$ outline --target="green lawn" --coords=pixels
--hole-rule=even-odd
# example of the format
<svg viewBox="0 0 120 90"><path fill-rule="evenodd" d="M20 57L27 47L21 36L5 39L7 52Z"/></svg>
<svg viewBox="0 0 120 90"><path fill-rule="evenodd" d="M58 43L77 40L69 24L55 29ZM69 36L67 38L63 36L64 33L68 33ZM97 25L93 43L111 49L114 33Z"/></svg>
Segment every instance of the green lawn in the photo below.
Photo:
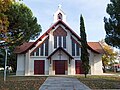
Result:
<svg viewBox="0 0 120 90"><path fill-rule="evenodd" d="M3 79L3 74L4 73L0 72L0 90L38 90L41 85L43 84L47 77L33 76L34 77L30 76L26 76L20 77L9 75L7 76L7 80L4 84ZM83 83L85 84L92 89L120 89L120 76L116 75L117 76L90 76L90 75L86 77L88 78L83 78L85 77L81 75L82 76L71 76L77 78L79 80Z"/></svg>
<svg viewBox="0 0 120 90"><path fill-rule="evenodd" d="M0 90L38 90L42 84L43 84L47 77L43 77L37 76L36 77L28 76L24 77L26 76L22 77L12 76L11 75L7 76L7 80L4 84L3 80L3 76L4 75L0 74Z"/></svg>
<svg viewBox="0 0 120 90"><path fill-rule="evenodd" d="M85 84L92 89L120 89L120 76L89 76L86 78L83 77L85 76L77 76L78 80L79 80L83 83Z"/></svg>

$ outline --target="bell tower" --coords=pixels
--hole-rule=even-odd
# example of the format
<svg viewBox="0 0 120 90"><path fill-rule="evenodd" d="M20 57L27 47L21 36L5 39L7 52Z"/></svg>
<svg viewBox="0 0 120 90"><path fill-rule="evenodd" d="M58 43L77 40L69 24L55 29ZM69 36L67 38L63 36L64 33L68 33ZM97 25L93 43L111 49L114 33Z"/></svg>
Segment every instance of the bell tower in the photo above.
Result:
<svg viewBox="0 0 120 90"><path fill-rule="evenodd" d="M58 9L54 14L54 23L58 21L59 20L61 20L66 23L66 15L62 10L61 5L59 3Z"/></svg>

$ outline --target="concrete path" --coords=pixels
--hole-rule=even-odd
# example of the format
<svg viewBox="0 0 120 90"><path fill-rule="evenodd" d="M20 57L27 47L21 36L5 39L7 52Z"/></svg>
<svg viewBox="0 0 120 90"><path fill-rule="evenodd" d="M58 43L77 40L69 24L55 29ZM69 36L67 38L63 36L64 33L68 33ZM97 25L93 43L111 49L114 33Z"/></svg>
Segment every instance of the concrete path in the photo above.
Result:
<svg viewBox="0 0 120 90"><path fill-rule="evenodd" d="M75 78L60 77L59 77L48 77L41 87L40 88L39 90L90 90L90 88L85 85Z"/></svg>

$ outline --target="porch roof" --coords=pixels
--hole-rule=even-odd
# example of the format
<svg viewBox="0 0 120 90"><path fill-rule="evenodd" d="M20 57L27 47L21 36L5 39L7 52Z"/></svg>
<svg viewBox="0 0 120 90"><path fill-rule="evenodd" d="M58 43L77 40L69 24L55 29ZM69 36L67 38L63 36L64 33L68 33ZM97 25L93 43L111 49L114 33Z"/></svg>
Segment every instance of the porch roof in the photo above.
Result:
<svg viewBox="0 0 120 90"><path fill-rule="evenodd" d="M61 50L65 53L72 59L74 58L65 50L61 47L58 47L55 51L50 54L47 58L48 59L52 56L59 50Z"/></svg>

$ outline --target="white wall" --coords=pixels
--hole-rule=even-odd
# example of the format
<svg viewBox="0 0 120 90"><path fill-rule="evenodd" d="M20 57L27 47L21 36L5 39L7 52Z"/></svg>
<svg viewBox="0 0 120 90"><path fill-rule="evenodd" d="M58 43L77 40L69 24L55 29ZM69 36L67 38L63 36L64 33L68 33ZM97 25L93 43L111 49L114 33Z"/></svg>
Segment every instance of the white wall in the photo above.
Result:
<svg viewBox="0 0 120 90"><path fill-rule="evenodd" d="M25 54L18 54L17 57L17 68L16 75L24 75L25 73Z"/></svg>
<svg viewBox="0 0 120 90"><path fill-rule="evenodd" d="M102 65L102 55L100 54L95 54L94 57L94 75L99 75L103 74Z"/></svg>
<svg viewBox="0 0 120 90"><path fill-rule="evenodd" d="M89 51L90 55L89 59L89 63L91 67L90 70L90 74L93 75L102 75L103 74L102 65L102 54L97 54L93 52L90 50Z"/></svg>
<svg viewBox="0 0 120 90"><path fill-rule="evenodd" d="M53 60L61 60L59 59L64 60L69 60L69 58L61 49L61 56L59 55L59 51L58 51L50 58Z"/></svg>

